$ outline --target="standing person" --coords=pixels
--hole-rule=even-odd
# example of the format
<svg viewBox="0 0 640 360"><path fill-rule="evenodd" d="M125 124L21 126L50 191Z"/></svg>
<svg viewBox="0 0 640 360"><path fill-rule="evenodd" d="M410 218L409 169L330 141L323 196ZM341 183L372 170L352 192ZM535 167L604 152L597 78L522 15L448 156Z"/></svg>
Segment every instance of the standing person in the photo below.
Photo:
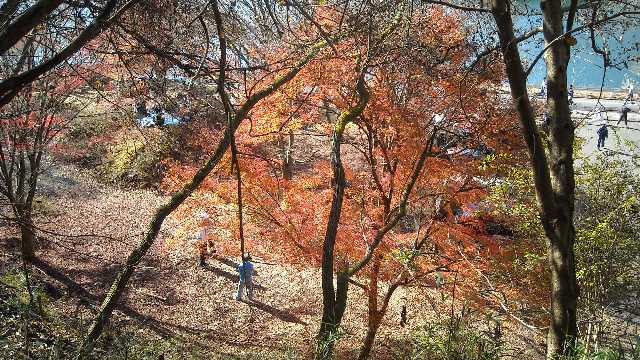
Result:
<svg viewBox="0 0 640 360"><path fill-rule="evenodd" d="M205 212L199 214L200 221L199 224L199 230L196 236L197 241L196 245L198 249L199 257L198 265L201 267L206 267L206 262L205 261L207 257L215 253L214 243L211 237L211 233L210 228L212 224L208 214Z"/></svg>
<svg viewBox="0 0 640 360"><path fill-rule="evenodd" d="M573 85L571 85L569 86L568 95L568 99L569 105L573 105L574 91Z"/></svg>
<svg viewBox="0 0 640 360"><path fill-rule="evenodd" d="M623 120L626 127L627 125L628 127L628 114L631 110L628 106L627 108L627 103L626 100L621 109L621 114L619 119L616 125L620 124Z"/></svg>
<svg viewBox="0 0 640 360"><path fill-rule="evenodd" d="M248 255L242 259L242 264L237 267L237 270L239 274L239 280L238 287L237 291L235 295L235 300L242 301L242 296L245 290L247 293L247 297L249 301L253 301L253 284L252 279L254 272L254 268L251 262L251 258L250 254L246 254Z"/></svg>
<svg viewBox="0 0 640 360"><path fill-rule="evenodd" d="M551 121L551 117L550 117L548 112L546 110L543 115L543 122L542 127L543 131L548 132L550 127Z"/></svg>
<svg viewBox="0 0 640 360"><path fill-rule="evenodd" d="M606 122L604 119L604 107L601 105L597 105L594 109L594 113L592 119L592 124L600 126L601 125L606 124Z"/></svg>
<svg viewBox="0 0 640 360"><path fill-rule="evenodd" d="M546 96L547 92L547 83L548 81L546 77L545 78L541 85L539 96L544 97Z"/></svg>
<svg viewBox="0 0 640 360"><path fill-rule="evenodd" d="M626 101L630 101L629 102L633 100L634 90L634 84L633 83L629 83L628 94L626 100Z"/></svg>
<svg viewBox="0 0 640 360"><path fill-rule="evenodd" d="M600 150L601 148L605 146L605 141L608 136L608 131L607 126L608 125L604 124L597 130L598 140L597 149Z"/></svg>
<svg viewBox="0 0 640 360"><path fill-rule="evenodd" d="M407 301L405 297L402 298L403 303L401 308L400 317L400 326L403 327L407 324L407 307L406 305Z"/></svg>

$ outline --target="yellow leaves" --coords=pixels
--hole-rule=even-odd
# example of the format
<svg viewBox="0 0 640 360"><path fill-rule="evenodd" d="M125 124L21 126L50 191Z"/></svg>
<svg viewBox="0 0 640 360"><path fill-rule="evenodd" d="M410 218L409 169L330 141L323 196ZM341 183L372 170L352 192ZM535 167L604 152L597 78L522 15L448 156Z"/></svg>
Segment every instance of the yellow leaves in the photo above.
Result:
<svg viewBox="0 0 640 360"><path fill-rule="evenodd" d="M299 186L304 190L317 190L323 186L321 185L327 181L325 181L317 177L313 177L311 178L305 178L301 180L298 181Z"/></svg>
<svg viewBox="0 0 640 360"><path fill-rule="evenodd" d="M337 133L343 133L346 125L347 125L347 119L349 114L347 111L343 111L340 115L340 116L336 122L334 130Z"/></svg>
<svg viewBox="0 0 640 360"><path fill-rule="evenodd" d="M282 200L280 204L280 209L281 207L282 211L286 211L290 210L289 203L286 198Z"/></svg>

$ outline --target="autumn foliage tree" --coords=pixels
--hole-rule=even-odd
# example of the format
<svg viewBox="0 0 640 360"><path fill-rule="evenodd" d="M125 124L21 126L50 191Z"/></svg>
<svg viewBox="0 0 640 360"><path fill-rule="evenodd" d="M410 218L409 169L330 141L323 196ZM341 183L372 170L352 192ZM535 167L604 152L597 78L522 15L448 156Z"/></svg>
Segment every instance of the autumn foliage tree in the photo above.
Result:
<svg viewBox="0 0 640 360"><path fill-rule="evenodd" d="M55 138L66 130L78 112L78 108L83 106L82 101L73 101L86 82L86 73L79 70L59 69L33 82L14 96L13 100L0 111L0 193L7 202L6 204L11 210L15 222L20 229L22 253L23 258L30 261L35 257L36 239L36 225L34 221L34 203L37 193L39 175L47 169L47 156L59 146ZM28 60L20 65L19 69L28 69L34 66L33 60ZM39 50L32 42L29 47L32 54Z"/></svg>
<svg viewBox="0 0 640 360"><path fill-rule="evenodd" d="M331 356L332 340L346 306L347 286L351 278L370 277L365 289L369 305L368 332L360 357L367 358L394 289L418 281L433 281L428 275L438 270L456 270L455 264L461 263L459 251L496 251L496 241L484 232L483 222L472 214L485 192L473 177L486 175L479 168L480 160L490 152L519 151L519 145L513 127L504 125L512 120L500 102L498 89L500 68L490 67L479 73L464 72L469 55L464 33L456 18L434 9L426 9L412 20L426 26L406 37L406 19L401 12L395 24L378 25L378 32L356 34L331 44L338 54L329 51L322 57L309 63L295 78L255 109L251 122L240 128L237 135L246 209L247 248L255 254L284 262L322 267L324 308L321 332L320 357ZM234 179L229 176L227 164L201 188L201 193L180 216L188 217L203 208L222 219L231 214L227 205L235 202ZM225 221L214 228L221 251L237 254L236 221ZM295 143L286 145L295 153L288 175L284 173L281 140L294 133ZM328 27L339 20L339 13L321 18ZM389 287L379 300L379 280L389 282ZM366 35L377 40L375 49L367 48ZM170 172L179 175L184 165L175 164ZM334 271L338 272L338 288L334 288Z"/></svg>
<svg viewBox="0 0 640 360"><path fill-rule="evenodd" d="M78 349L77 358L84 358L90 353L96 340L101 334L105 325L120 299L135 268L157 238L164 221L170 215L202 185L212 171L218 166L227 150L234 145L235 132L245 119L249 117L254 107L292 79L327 46L331 39L324 39L316 41L301 48L296 48L290 53L285 53L274 69L255 68L257 73L243 89L234 93L232 99L219 99L225 106L225 113L227 120L227 125L224 132L219 136L219 140L206 156L206 160L185 176L185 181L180 183L173 190L169 201L157 209L139 245L131 252L123 266L112 283L109 291L105 297L100 308L86 334L82 344ZM205 4L205 10L211 4L216 25L220 50L219 64L228 64L224 47L224 32L218 3L214 2ZM218 86L225 86L227 82L222 74L218 74ZM226 93L218 89L219 95ZM219 73L225 72L226 68Z"/></svg>

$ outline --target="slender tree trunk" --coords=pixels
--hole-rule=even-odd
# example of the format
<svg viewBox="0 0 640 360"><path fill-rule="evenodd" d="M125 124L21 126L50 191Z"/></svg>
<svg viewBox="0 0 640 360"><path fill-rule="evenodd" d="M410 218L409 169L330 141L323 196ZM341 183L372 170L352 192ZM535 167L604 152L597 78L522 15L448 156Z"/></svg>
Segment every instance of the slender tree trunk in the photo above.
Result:
<svg viewBox="0 0 640 360"><path fill-rule="evenodd" d="M289 180L292 178L292 149L294 138L293 130L289 130L288 140L283 153L282 166L282 175L284 179Z"/></svg>
<svg viewBox="0 0 640 360"><path fill-rule="evenodd" d="M334 252L337 232L342 206L344 196L345 180L344 170L341 162L340 151L343 133L345 124L341 124L339 119L333 134L331 157L331 162L333 174L332 185L334 189L333 193L331 206L323 245L322 272L323 313L319 335L319 347L317 357L320 359L330 359L333 353L334 337L340 322L336 313L337 307L336 291L334 288ZM343 120L344 116L339 117Z"/></svg>
<svg viewBox="0 0 640 360"><path fill-rule="evenodd" d="M369 324L364 342L359 354L358 360L364 360L368 358L370 354L380 325L382 314L377 314L374 321L370 321Z"/></svg>
<svg viewBox="0 0 640 360"><path fill-rule="evenodd" d="M358 358L359 360L363 360L368 358L371 352L378 330L387 311L390 300L400 284L399 282L394 282L389 287L383 299L383 303L380 309L376 309L375 313L370 313L370 318L368 324L368 328L366 336Z"/></svg>
<svg viewBox="0 0 640 360"><path fill-rule="evenodd" d="M526 77L520 57L514 32L509 6L506 0L492 0L492 12L497 26L512 97L521 122L523 135L530 155L533 170L536 193L540 207L541 220L547 239L549 264L551 276L551 316L547 342L547 358L551 359L571 351L577 333L576 318L577 288L575 273L575 262L574 249L575 231L573 223L574 195L573 144L574 134L568 106L566 79L566 70L569 57L569 46L563 41L557 41L545 55L549 83L547 105L551 117L549 147L549 154L547 159L536 124L526 87ZM563 33L561 4L559 0L542 0L541 5L544 18L544 32L545 40L548 44Z"/></svg>
<svg viewBox="0 0 640 360"><path fill-rule="evenodd" d="M379 254L375 258L371 269L368 293L368 324L367 333L359 355L357 360L365 360L370 354L381 319L381 315L378 309L378 279L381 262L381 258Z"/></svg>

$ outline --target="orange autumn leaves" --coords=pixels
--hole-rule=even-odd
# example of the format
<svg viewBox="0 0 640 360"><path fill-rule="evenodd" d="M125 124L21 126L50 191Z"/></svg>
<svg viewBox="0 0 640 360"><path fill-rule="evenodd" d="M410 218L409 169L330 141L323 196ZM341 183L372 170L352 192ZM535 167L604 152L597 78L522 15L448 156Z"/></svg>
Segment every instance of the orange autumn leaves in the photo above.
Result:
<svg viewBox="0 0 640 360"><path fill-rule="evenodd" d="M453 16L435 10L410 19L424 24L408 35L400 25L372 52L359 33L333 44L276 93L258 105L237 133L244 193L246 247L253 253L286 263L304 266L318 266L332 192L329 159L330 133L338 113L356 101L354 85L362 61L368 61L369 67L365 79L371 96L363 115L346 128L342 157L348 183L338 233L336 252L339 259L355 261L363 256L376 233L396 206L416 160L425 144L433 142L432 152L410 197L408 216L385 237L377 251L384 256L381 277L387 279L403 271L421 272L448 262L462 270L459 252L498 253L500 244L485 233L481 213L487 210L482 203L486 192L476 179L492 175L480 170L481 157L470 156L468 151L483 144L497 152L517 148L519 143L511 115L502 106L498 94L499 78L464 71L469 55L461 21ZM229 251L228 255L238 255L237 224L235 220L235 181L229 171L229 159L225 159L195 197L175 216L186 219L203 209L215 215L219 246ZM170 164L169 178L178 183L196 168L183 164ZM422 248L409 266L401 256L426 235L430 246ZM293 153L293 178L283 179L281 167L285 151ZM277 50L269 52L269 63L277 63ZM293 145L289 147L288 134L293 133ZM457 141L435 141L440 136Z"/></svg>

